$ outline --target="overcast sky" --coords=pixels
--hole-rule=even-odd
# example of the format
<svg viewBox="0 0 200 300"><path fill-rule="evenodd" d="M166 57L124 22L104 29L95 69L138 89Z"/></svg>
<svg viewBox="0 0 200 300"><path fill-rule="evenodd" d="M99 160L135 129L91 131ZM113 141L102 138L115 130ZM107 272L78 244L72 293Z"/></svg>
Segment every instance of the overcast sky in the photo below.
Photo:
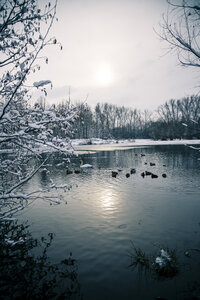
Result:
<svg viewBox="0 0 200 300"><path fill-rule="evenodd" d="M47 101L52 102L60 102L68 97L69 85L71 89L71 100L76 101L84 101L88 94L87 103L93 106L98 102L105 102L143 109L154 109L159 105L172 98L180 98L197 92L197 70L180 67L175 55L167 54L167 45L158 38L153 29L159 30L159 22L162 18L162 13L167 12L166 0L59 0L57 10L58 23L56 21L50 34L55 36L64 46L61 52L57 46L50 47L44 51L49 59L48 65L42 65L41 70L32 80L52 80L54 88L48 94Z"/></svg>

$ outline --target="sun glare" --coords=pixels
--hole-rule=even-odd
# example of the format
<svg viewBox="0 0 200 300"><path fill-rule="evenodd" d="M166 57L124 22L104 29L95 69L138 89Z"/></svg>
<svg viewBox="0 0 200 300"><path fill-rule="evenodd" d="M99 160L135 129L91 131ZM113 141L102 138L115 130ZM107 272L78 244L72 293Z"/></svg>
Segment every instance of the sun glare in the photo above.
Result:
<svg viewBox="0 0 200 300"><path fill-rule="evenodd" d="M105 86L109 85L113 82L114 78L113 73L110 66L106 64L102 65L98 68L98 69L96 73L96 82L98 85Z"/></svg>

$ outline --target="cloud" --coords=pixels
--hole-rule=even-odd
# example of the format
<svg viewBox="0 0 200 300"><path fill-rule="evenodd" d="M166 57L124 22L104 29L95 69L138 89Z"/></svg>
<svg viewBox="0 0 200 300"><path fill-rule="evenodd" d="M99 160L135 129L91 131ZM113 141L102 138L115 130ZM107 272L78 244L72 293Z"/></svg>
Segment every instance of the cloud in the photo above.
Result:
<svg viewBox="0 0 200 300"><path fill-rule="evenodd" d="M50 48L46 54L49 58L49 65L42 65L41 72L32 77L32 81L49 80L53 81L54 89L48 93L48 102L61 101L67 97L69 85L71 88L72 99L82 101L89 93L88 104L94 105L98 102L107 102L115 104L133 106L139 108L147 108L151 109L171 98L182 97L195 92L195 80L196 72L188 69L177 68L177 60L175 56L169 55L164 56L163 46L153 30L158 24L162 14L166 9L166 0L160 0L117 0L113 1L109 0L72 0L59 0L58 5L58 14L59 22L54 24L53 33L63 46L63 51L59 51L56 47ZM115 80L108 86L100 87L95 79L99 67L105 63L109 65L113 73Z"/></svg>

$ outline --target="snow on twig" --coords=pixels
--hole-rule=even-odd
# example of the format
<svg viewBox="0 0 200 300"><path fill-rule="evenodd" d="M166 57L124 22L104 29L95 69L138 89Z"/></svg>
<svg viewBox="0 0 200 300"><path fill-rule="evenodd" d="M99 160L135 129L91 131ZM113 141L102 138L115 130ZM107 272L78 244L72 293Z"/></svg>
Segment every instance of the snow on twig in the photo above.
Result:
<svg viewBox="0 0 200 300"><path fill-rule="evenodd" d="M49 84L51 84L53 83L49 80L42 80L38 82L35 82L33 83L34 87L38 88Z"/></svg>

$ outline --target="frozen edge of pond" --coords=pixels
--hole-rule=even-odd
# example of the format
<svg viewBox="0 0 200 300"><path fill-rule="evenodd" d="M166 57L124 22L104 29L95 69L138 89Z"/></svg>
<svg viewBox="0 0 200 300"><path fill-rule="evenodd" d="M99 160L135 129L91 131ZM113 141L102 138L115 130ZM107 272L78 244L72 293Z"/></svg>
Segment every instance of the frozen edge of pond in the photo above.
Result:
<svg viewBox="0 0 200 300"><path fill-rule="evenodd" d="M191 140L185 140L187 139L179 140L180 139L164 141L158 140L157 141L149 139L124 140L119 140L118 142L115 140L90 139L86 140L87 139L83 140L72 140L72 145L74 149L77 153L92 153L98 151L105 151L122 150L126 150L141 147L145 147L159 145L200 145L200 141L199 139ZM93 144L88 144L91 142Z"/></svg>

